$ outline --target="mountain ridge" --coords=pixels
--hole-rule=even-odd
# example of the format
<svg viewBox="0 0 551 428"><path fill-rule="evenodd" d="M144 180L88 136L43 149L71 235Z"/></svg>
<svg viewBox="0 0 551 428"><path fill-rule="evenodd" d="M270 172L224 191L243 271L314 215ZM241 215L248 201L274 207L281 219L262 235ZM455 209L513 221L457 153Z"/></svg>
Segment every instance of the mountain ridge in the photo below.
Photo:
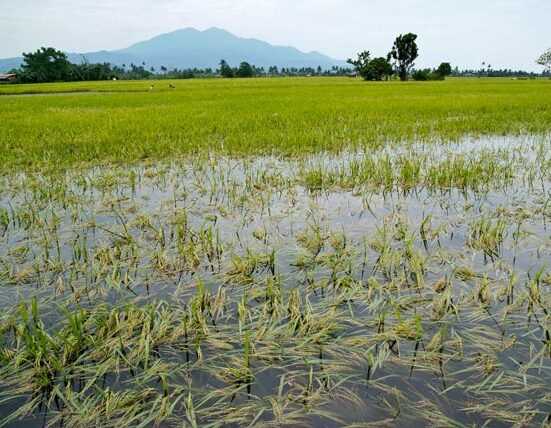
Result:
<svg viewBox="0 0 551 428"><path fill-rule="evenodd" d="M102 63L106 62L118 66L134 64L141 65L145 62L147 68L153 67L158 71L161 66L171 69L176 68L182 69L189 68L217 68L220 60L224 59L233 66L238 66L240 62L246 61L253 65L266 68L271 66L300 68L305 67L320 67L327 69L336 66L345 67L346 62L335 59L316 51L304 52L292 46L273 45L267 42L254 38L245 38L239 37L223 29L212 27L202 31L189 27L161 34L146 40L136 42L125 48L113 50L101 50L82 54L76 53L67 53L68 58L71 62L78 63L84 59L91 63ZM0 59L0 71L7 71L12 68L18 68L23 62L23 57Z"/></svg>

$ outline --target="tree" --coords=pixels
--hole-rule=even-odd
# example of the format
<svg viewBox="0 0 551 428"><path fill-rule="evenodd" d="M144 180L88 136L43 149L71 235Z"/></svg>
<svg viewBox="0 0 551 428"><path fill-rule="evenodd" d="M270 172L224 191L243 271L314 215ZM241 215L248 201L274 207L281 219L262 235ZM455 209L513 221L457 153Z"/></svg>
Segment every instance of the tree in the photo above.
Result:
<svg viewBox="0 0 551 428"><path fill-rule="evenodd" d="M387 57L388 62L393 59L396 67L397 67L399 78L403 81L407 80L409 73L414 65L414 61L418 56L418 47L416 43L416 40L418 36L412 33L406 33L408 34L398 36L395 41L393 46Z"/></svg>
<svg viewBox="0 0 551 428"><path fill-rule="evenodd" d="M34 52L28 53L23 53L24 63L22 66L22 80L32 82L48 82L68 80L71 73L72 65L67 59L67 56L62 52L50 47L47 48L43 47Z"/></svg>
<svg viewBox="0 0 551 428"><path fill-rule="evenodd" d="M386 58L382 57L378 57L371 60L368 64L366 76L366 80L372 80L379 81L387 79L393 74L393 70L391 65Z"/></svg>
<svg viewBox="0 0 551 428"><path fill-rule="evenodd" d="M253 77L254 73L253 67L247 62L242 62L236 72L236 77L245 78L249 78Z"/></svg>
<svg viewBox="0 0 551 428"><path fill-rule="evenodd" d="M431 69L427 68L425 69L413 70L411 74L412 79L416 81L423 81L434 80L434 75L431 70Z"/></svg>
<svg viewBox="0 0 551 428"><path fill-rule="evenodd" d="M234 71L224 59L223 58L220 62L220 75L223 77L229 78L233 78L234 76Z"/></svg>
<svg viewBox="0 0 551 428"><path fill-rule="evenodd" d="M387 78L392 75L392 67L388 60L382 57L371 59L369 50L358 53L357 60L348 59L347 62L354 66L359 75L365 80L380 81Z"/></svg>
<svg viewBox="0 0 551 428"><path fill-rule="evenodd" d="M452 74L452 68L450 64L451 63L443 62L445 63L441 63L439 67L437 68L437 72L442 76L448 76Z"/></svg>
<svg viewBox="0 0 551 428"><path fill-rule="evenodd" d="M450 64L450 63L445 62L447 63L441 63L439 67L433 73L435 80L445 80L445 76L446 77L452 74L452 68Z"/></svg>
<svg viewBox="0 0 551 428"><path fill-rule="evenodd" d="M349 58L347 61L349 64L353 65L358 74L367 80L366 78L367 74L367 70L369 65L370 59L370 52L366 50L357 54L358 58L355 60Z"/></svg>
<svg viewBox="0 0 551 428"><path fill-rule="evenodd" d="M545 67L545 72L550 73L551 71L551 48L549 48L546 52L541 55L536 61L536 63Z"/></svg>

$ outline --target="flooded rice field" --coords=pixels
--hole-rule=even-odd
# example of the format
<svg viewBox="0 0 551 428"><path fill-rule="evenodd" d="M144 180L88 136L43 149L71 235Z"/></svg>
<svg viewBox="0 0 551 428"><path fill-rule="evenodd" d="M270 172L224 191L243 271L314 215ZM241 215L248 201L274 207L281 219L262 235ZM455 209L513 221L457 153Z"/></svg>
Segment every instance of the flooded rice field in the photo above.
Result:
<svg viewBox="0 0 551 428"><path fill-rule="evenodd" d="M492 139L335 155L314 155L298 159L203 156L141 166L105 167L56 175L19 174L0 177L0 422L21 426L313 426L318 427L363 426L550 426L551 414L551 138L501 138Z"/></svg>

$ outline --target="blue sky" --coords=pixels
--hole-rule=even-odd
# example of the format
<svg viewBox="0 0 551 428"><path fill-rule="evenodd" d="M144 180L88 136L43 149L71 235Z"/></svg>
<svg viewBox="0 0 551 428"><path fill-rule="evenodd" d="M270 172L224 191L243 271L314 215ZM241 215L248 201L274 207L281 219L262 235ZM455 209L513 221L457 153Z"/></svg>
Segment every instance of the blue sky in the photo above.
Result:
<svg viewBox="0 0 551 428"><path fill-rule="evenodd" d="M204 29L214 26L228 30L239 36L258 38L274 44L294 46L304 51L316 50L338 59L345 59L364 49L370 50L374 56L385 55L399 33L413 32L419 35L420 55L417 66L434 66L445 60L462 68L478 68L483 60L496 68L505 68L541 70L533 61L551 45L551 0L301 0L28 0L18 2L0 0L0 58L11 57L46 45L72 52L118 49L159 34L186 27Z"/></svg>

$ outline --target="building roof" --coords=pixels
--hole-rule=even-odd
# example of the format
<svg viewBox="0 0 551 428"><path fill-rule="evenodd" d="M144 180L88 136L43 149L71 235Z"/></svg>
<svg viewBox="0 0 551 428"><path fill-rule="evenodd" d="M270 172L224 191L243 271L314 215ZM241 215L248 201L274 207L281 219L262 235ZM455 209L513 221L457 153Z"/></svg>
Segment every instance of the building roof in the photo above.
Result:
<svg viewBox="0 0 551 428"><path fill-rule="evenodd" d="M7 80L18 77L17 76L17 74L12 74L14 73L8 74L1 74L0 72L0 80Z"/></svg>

